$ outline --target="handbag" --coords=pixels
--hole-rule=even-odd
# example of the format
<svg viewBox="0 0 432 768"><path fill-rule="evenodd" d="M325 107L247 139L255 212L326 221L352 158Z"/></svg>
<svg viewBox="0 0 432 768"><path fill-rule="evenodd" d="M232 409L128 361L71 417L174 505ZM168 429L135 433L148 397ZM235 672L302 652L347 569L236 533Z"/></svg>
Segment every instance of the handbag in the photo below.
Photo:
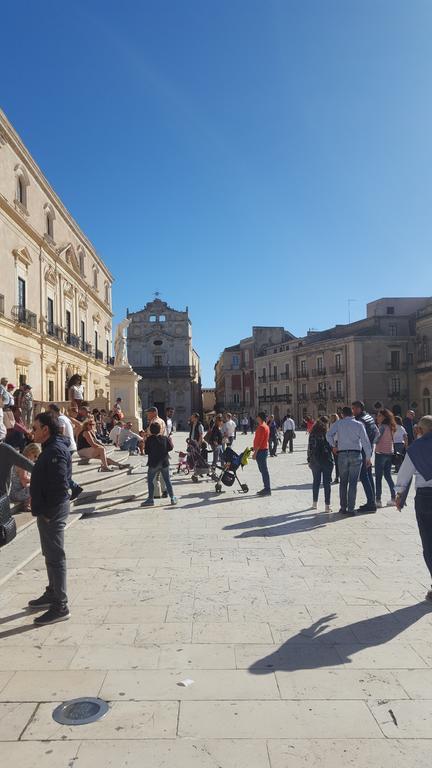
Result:
<svg viewBox="0 0 432 768"><path fill-rule="evenodd" d="M5 545L14 539L16 535L16 525L15 518L11 515L10 503L8 495L0 496L0 547Z"/></svg>

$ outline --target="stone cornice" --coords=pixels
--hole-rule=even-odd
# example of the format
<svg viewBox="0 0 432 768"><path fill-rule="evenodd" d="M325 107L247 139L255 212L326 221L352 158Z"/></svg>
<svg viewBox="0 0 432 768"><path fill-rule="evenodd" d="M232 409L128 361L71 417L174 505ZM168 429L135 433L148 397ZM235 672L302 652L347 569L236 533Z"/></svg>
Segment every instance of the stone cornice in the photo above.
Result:
<svg viewBox="0 0 432 768"><path fill-rule="evenodd" d="M92 297L93 301L99 305L112 319L113 313L104 300L92 289L90 285L83 280L66 261L61 261L59 255L54 247L42 236L12 207L4 196L0 194L0 211L3 210L8 217L32 239L35 244L60 267L62 268L67 275L77 283L84 292Z"/></svg>
<svg viewBox="0 0 432 768"><path fill-rule="evenodd" d="M30 170L33 176L45 193L50 201L61 214L81 244L90 252L92 256L109 279L113 282L113 276L97 253L92 243L84 234L75 220L71 215L62 202L43 174L41 170L32 157L16 131L8 120L4 113L0 108L0 134L2 138L0 144L9 143L14 151L21 160Z"/></svg>

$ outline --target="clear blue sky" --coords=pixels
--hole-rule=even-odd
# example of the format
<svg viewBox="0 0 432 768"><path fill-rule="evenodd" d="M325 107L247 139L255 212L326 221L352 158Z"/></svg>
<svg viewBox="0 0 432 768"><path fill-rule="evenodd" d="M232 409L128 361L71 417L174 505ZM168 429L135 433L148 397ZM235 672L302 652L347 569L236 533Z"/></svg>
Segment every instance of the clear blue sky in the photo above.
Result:
<svg viewBox="0 0 432 768"><path fill-rule="evenodd" d="M127 308L139 310L157 289L174 308L190 307L195 345L202 359L204 384L212 386L214 362L222 348L249 334L252 324L283 325L295 333L347 321L347 298L353 298L351 319L362 317L366 301L387 295L427 295L431 293L432 213L432 3L428 0L169 0L43 0L23 0L1 7L1 105L48 178L115 275L114 304L117 322Z"/></svg>

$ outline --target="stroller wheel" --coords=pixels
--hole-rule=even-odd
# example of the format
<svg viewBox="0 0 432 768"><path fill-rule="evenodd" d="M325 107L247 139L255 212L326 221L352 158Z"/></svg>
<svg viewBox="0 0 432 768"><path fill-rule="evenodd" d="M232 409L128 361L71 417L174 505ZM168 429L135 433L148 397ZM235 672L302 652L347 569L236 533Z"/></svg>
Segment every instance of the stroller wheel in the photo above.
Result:
<svg viewBox="0 0 432 768"><path fill-rule="evenodd" d="M185 467L183 470L183 474L186 475L188 475L190 471L188 467Z"/></svg>
<svg viewBox="0 0 432 768"><path fill-rule="evenodd" d="M215 486L215 489L216 493L221 493L222 491L222 485L219 483L218 482Z"/></svg>
<svg viewBox="0 0 432 768"><path fill-rule="evenodd" d="M199 480L198 476L194 475L192 475L192 478L191 478L193 482L198 483L199 481Z"/></svg>
<svg viewBox="0 0 432 768"><path fill-rule="evenodd" d="M249 490L249 488L247 484L241 484L241 488L244 493L247 493Z"/></svg>

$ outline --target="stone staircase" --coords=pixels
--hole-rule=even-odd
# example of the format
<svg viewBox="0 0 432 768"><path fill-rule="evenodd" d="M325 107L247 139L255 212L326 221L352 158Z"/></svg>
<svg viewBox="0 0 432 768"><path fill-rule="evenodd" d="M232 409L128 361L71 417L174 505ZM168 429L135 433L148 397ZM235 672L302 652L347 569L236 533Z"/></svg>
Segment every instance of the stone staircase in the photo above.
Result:
<svg viewBox="0 0 432 768"><path fill-rule="evenodd" d="M147 496L146 467L146 457L136 456L129 456L127 452L120 451L112 446L106 446L107 455L123 464L131 464L130 468L114 468L113 473L102 473L98 471L100 461L90 460L89 464L81 464L77 456L73 456L73 479L85 489L75 502L72 502L68 526L77 522L80 518L98 514L127 502ZM17 525L17 536L12 542L0 550L0 585L5 582L40 552L39 537L35 519L30 513L19 513L14 515Z"/></svg>

